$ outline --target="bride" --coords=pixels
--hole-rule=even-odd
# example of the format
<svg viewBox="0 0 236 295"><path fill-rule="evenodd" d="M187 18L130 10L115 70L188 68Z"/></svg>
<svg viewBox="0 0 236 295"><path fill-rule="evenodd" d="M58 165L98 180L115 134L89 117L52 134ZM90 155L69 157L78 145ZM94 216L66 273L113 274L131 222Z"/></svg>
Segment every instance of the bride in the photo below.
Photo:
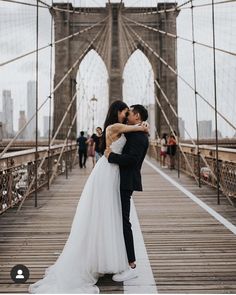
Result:
<svg viewBox="0 0 236 295"><path fill-rule="evenodd" d="M123 234L122 214L120 196L120 181L119 166L114 164L110 164L104 155L99 160L92 171L85 185L78 204L71 228L70 234L62 252L53 265L46 269L43 279L29 286L28 292L33 293L99 293L99 288L95 285L102 274L109 273L117 273L125 270L128 266L128 262ZM128 132L141 131L148 132L146 125L136 126L130 126L123 124L126 118L128 110L128 106L123 101L116 101L111 104L104 124L105 144L111 148L115 153L121 153L126 141L124 133Z"/></svg>

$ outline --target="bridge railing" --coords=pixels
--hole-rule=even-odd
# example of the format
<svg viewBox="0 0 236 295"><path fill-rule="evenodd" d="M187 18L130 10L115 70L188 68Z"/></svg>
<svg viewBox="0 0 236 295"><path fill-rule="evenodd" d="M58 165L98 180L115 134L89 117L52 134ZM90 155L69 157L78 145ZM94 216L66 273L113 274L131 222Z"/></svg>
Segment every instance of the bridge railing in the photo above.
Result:
<svg viewBox="0 0 236 295"><path fill-rule="evenodd" d="M28 193L30 184L35 177L36 170L37 172L37 188L38 190L44 186L49 185L56 176L63 173L67 175L69 169L71 170L75 164L77 159L77 143L69 143L65 146L62 144L53 145L48 152L48 147L39 147L38 150L37 165L38 169L36 169L35 152L35 148L21 151L6 153L0 160L0 214L19 203L26 197L35 191L35 186L33 185ZM45 157L42 167L39 167L41 162ZM45 151L47 154L46 159L45 156Z"/></svg>
<svg viewBox="0 0 236 295"><path fill-rule="evenodd" d="M207 145L199 145L199 154L203 156L205 160L205 163L202 159L202 157L198 157L198 154L196 146L189 144L185 144L181 143L182 149L196 177L200 179L201 182L209 185L216 188L217 186L217 181L214 175L217 175L216 155L216 151L215 147ZM229 198L236 198L236 149L227 148L219 147L219 170L220 188L224 195L225 195ZM193 176L186 162L182 153L177 148L177 152L175 157L176 167L182 172L191 176ZM160 145L155 141L151 141L148 152L149 156L155 159L160 162ZM207 167L206 162L208 165Z"/></svg>

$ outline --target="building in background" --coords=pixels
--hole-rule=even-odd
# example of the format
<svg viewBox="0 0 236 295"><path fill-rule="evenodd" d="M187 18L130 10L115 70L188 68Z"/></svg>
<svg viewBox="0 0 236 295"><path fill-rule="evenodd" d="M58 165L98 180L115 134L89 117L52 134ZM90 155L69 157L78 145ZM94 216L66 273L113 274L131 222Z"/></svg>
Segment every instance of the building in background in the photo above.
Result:
<svg viewBox="0 0 236 295"><path fill-rule="evenodd" d="M180 117L179 116L178 121L179 133L179 137L182 139L186 138L185 137L185 121Z"/></svg>
<svg viewBox="0 0 236 295"><path fill-rule="evenodd" d="M212 121L210 120L203 120L198 122L199 134L199 138L202 139L212 138Z"/></svg>
<svg viewBox="0 0 236 295"><path fill-rule="evenodd" d="M150 125L150 139L155 139L156 132L156 128L155 126L156 122L155 115L155 104L149 104L147 108L148 112L148 121Z"/></svg>
<svg viewBox="0 0 236 295"><path fill-rule="evenodd" d="M4 127L4 137L9 138L14 136L13 125L13 100L11 96L11 91L9 90L3 90L2 95L2 119Z"/></svg>
<svg viewBox="0 0 236 295"><path fill-rule="evenodd" d="M26 115L24 110L20 110L19 112L18 127L18 131L21 130L26 123L27 121ZM27 139L27 128L25 128L23 132L20 134L18 138L21 139Z"/></svg>
<svg viewBox="0 0 236 295"><path fill-rule="evenodd" d="M218 137L219 139L223 138L222 132L219 130L218 131ZM216 134L215 129L212 133L212 138L215 138L216 136Z"/></svg>
<svg viewBox="0 0 236 295"><path fill-rule="evenodd" d="M49 134L49 117L51 121L51 130L52 128L52 118L48 116L44 116L43 119L43 137L47 138Z"/></svg>
<svg viewBox="0 0 236 295"><path fill-rule="evenodd" d="M0 122L0 141L2 141L4 137L3 134L3 124L4 123Z"/></svg>
<svg viewBox="0 0 236 295"><path fill-rule="evenodd" d="M4 121L3 112L0 112L0 141L4 139L3 138L7 137L6 136L5 127Z"/></svg>
<svg viewBox="0 0 236 295"><path fill-rule="evenodd" d="M28 81L27 84L27 118L29 121L31 117L35 114L36 110L36 81ZM27 127L27 139L29 140L33 140L35 139L36 131L36 117L34 117L31 121Z"/></svg>

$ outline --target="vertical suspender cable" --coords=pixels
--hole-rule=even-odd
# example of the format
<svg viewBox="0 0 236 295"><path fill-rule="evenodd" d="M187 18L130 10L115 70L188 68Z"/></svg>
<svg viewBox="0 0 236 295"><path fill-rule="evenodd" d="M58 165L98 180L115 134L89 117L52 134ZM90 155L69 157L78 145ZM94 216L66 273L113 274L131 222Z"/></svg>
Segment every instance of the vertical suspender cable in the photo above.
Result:
<svg viewBox="0 0 236 295"><path fill-rule="evenodd" d="M65 152L65 171L66 179L68 179L68 135L72 133L67 133L66 143ZM70 15L69 11L70 7L69 8L69 3L67 0L67 10L68 8L67 17L67 30L68 36L70 33ZM70 66L70 40L67 40L68 48L68 54L67 61L68 69ZM68 132L70 128L71 118L71 114L73 109L73 105L70 109L69 113ZM72 84L71 74L70 77L68 77L70 85L69 89L72 90ZM73 96L71 92L71 97Z"/></svg>
<svg viewBox="0 0 236 295"><path fill-rule="evenodd" d="M213 61L214 79L214 91L215 109L215 132L216 150L216 167L217 185L217 203L219 206L220 202L220 189L219 182L220 182L219 175L219 164L218 145L218 127L217 102L217 97L216 78L216 61L215 42L215 17L214 4L214 0L212 0L212 28L213 46Z"/></svg>
<svg viewBox="0 0 236 295"><path fill-rule="evenodd" d="M180 174L181 162L180 163L181 158L181 154L179 146L180 138L179 120L179 115L178 98L178 76L176 77L177 83L176 81L177 91L177 139L178 137L177 146L177 172L178 178L180 178ZM177 38L175 38L175 53L177 50ZM177 64L178 60L177 59L177 54L176 56L176 71L178 70L178 66ZM177 6L177 0L175 0L175 9ZM176 11L173 12L176 13ZM176 25L177 27L177 22ZM168 33L170 33L169 31Z"/></svg>
<svg viewBox="0 0 236 295"><path fill-rule="evenodd" d="M36 106L35 104L36 110L36 116L35 121L36 119L35 146L35 207L37 207L37 201L38 177L37 178L38 174L38 53L39 29L39 0L37 0L36 15Z"/></svg>
<svg viewBox="0 0 236 295"><path fill-rule="evenodd" d="M51 95L52 91L52 54L53 49L52 45L53 39L53 15L51 12L51 38L50 57L50 74L49 72L50 78L49 76L50 82L50 87L49 106L49 120L48 125L49 123L48 132L48 170L47 177L48 175L47 182L48 189L50 189L50 181L51 163L50 153L51 143L51 136L52 132L51 131L52 113L52 99ZM53 0L52 1L52 7L53 5Z"/></svg>
<svg viewBox="0 0 236 295"><path fill-rule="evenodd" d="M196 126L197 140L196 144L197 148L197 161L198 173L198 177L199 187L201 187L201 183L200 166L200 160L199 141L199 135L198 116L198 103L197 98L196 83L197 85L196 78L196 63L195 44L195 40L194 21L194 10L193 12L194 7L192 1L194 0L191 0L191 13L192 31L192 45L193 61L193 65L194 83L194 91L195 103L195 107L196 117L195 115L196 122Z"/></svg>

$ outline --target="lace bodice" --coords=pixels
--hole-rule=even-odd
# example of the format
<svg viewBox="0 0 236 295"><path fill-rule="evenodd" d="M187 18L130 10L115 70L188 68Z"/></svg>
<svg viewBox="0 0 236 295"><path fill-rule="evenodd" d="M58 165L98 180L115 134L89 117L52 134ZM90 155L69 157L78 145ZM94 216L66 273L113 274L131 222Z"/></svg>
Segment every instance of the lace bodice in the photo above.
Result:
<svg viewBox="0 0 236 295"><path fill-rule="evenodd" d="M123 133L120 137L120 138L113 142L112 143L110 146L111 150L115 153L121 154L121 153L126 142L126 138Z"/></svg>

